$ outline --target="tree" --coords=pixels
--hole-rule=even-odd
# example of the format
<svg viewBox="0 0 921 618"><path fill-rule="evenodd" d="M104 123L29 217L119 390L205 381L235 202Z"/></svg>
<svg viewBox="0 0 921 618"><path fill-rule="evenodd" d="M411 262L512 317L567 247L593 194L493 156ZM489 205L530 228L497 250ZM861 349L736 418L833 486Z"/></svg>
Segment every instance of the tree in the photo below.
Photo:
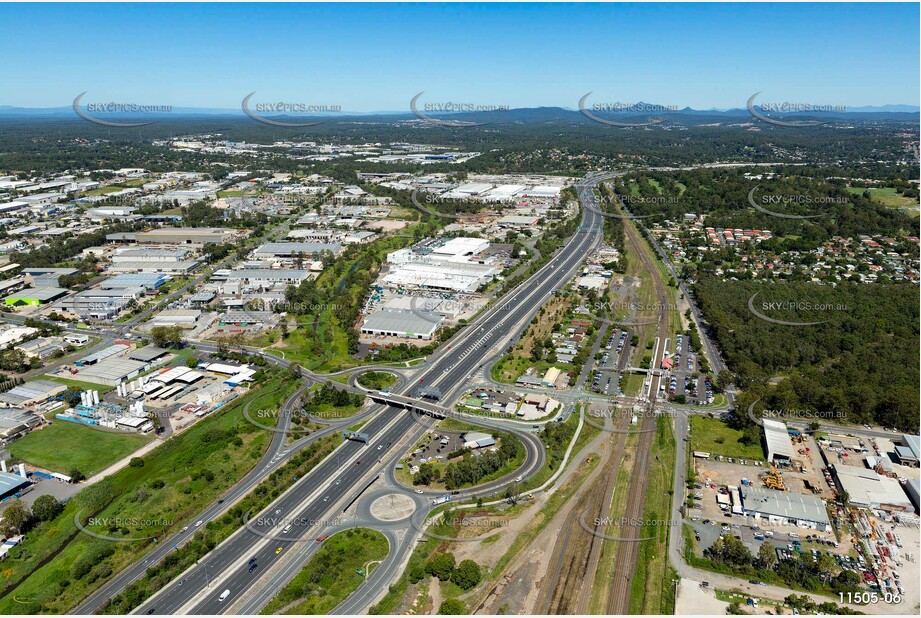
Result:
<svg viewBox="0 0 921 618"><path fill-rule="evenodd" d="M449 552L436 555L426 564L426 572L442 581L449 581L455 569L456 560L453 554Z"/></svg>
<svg viewBox="0 0 921 618"><path fill-rule="evenodd" d="M85 475L76 467L72 467L69 471L67 475L71 477L72 482L77 483L85 479Z"/></svg>
<svg viewBox="0 0 921 618"><path fill-rule="evenodd" d="M64 510L64 505L51 495L42 495L37 498L33 504L32 509L33 515L40 521L49 521L53 519Z"/></svg>
<svg viewBox="0 0 921 618"><path fill-rule="evenodd" d="M767 569L772 569L777 559L776 554L772 545L766 541L761 544L758 553L758 563L760 568Z"/></svg>
<svg viewBox="0 0 921 618"><path fill-rule="evenodd" d="M182 343L182 329L177 325L175 326L156 326L151 331L151 337L154 344L159 347L179 347Z"/></svg>
<svg viewBox="0 0 921 618"><path fill-rule="evenodd" d="M17 498L12 501L3 513L3 520L0 524L0 534L7 536L12 536L24 532L27 525L31 517L31 513L22 500Z"/></svg>
<svg viewBox="0 0 921 618"><path fill-rule="evenodd" d="M467 613L466 605L461 601L457 599L447 599L439 606L438 615L463 615Z"/></svg>
<svg viewBox="0 0 921 618"><path fill-rule="evenodd" d="M455 569L450 580L464 590L469 590L478 584L481 579L481 571L479 565L475 562L471 560L463 560Z"/></svg>

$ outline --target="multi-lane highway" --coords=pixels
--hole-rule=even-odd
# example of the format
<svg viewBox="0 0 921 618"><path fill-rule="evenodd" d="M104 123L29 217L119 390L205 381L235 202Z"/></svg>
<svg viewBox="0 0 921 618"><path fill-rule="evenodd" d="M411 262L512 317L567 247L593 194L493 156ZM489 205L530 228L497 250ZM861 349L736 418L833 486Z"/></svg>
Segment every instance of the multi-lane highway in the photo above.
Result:
<svg viewBox="0 0 921 618"><path fill-rule="evenodd" d="M261 518L223 543L195 566L158 593L140 608L141 612L170 613L220 613L259 581L259 575L297 541L310 542L317 526L301 525L334 520L335 509L331 508L363 487L367 479L384 471L376 462L387 455L395 443L404 436L424 433L426 429L412 413L402 408L375 406L381 413L360 430L370 435L370 444L366 446L356 442L347 443L263 512ZM519 335L546 300L571 277L584 257L597 247L601 237L601 218L597 211L585 208L581 226L565 247L534 275L496 302L440 349L401 391L410 396L420 384L440 388L448 402L487 361L499 355ZM266 540L261 534L280 537L284 540ZM223 590L231 590L224 600L219 600ZM527 467L533 466L535 457L529 455ZM273 525L272 517L288 519ZM288 523L293 525L287 533L280 533ZM488 420L480 424L491 426Z"/></svg>

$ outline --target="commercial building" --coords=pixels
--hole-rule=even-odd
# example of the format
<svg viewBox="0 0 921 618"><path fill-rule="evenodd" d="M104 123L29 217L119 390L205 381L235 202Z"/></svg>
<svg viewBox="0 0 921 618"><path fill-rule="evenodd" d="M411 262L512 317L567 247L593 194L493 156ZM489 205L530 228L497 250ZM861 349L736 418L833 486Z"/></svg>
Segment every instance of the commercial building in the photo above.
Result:
<svg viewBox="0 0 921 618"><path fill-rule="evenodd" d="M366 335L407 338L413 339L430 340L441 326L444 319L442 315L426 311L414 311L399 309L382 309L366 317L361 327L361 333Z"/></svg>
<svg viewBox="0 0 921 618"><path fill-rule="evenodd" d="M464 443L464 447L474 449L490 447L496 445L496 440L492 435L480 432L468 432L462 436Z"/></svg>
<svg viewBox="0 0 921 618"><path fill-rule="evenodd" d="M914 509L913 505L900 484L896 479L880 475L875 470L846 465L834 465L832 469L834 481L839 492L847 492L849 505L856 507L878 509L889 511L909 511Z"/></svg>
<svg viewBox="0 0 921 618"><path fill-rule="evenodd" d="M183 328L194 328L200 317L202 312L196 309L190 310L178 309L176 310L165 310L156 315L149 324L153 327L160 326L179 326Z"/></svg>
<svg viewBox="0 0 921 618"><path fill-rule="evenodd" d="M313 276L310 271L299 269L248 269L216 271L211 279L217 281L240 282L255 285L280 284L297 284Z"/></svg>
<svg viewBox="0 0 921 618"><path fill-rule="evenodd" d="M767 461L783 464L789 464L794 457L794 452L792 443L785 423L769 419L763 419L763 447Z"/></svg>
<svg viewBox="0 0 921 618"><path fill-rule="evenodd" d="M554 387L561 374L561 370L554 367L550 367L547 371L543 377L541 382L542 386L549 387Z"/></svg>
<svg viewBox="0 0 921 618"><path fill-rule="evenodd" d="M816 496L781 491L765 488L759 488L749 485L743 485L739 490L743 512L757 519L765 518L772 524L789 525L823 531L831 532L831 525L824 502Z"/></svg>
<svg viewBox="0 0 921 618"><path fill-rule="evenodd" d="M129 289L142 288L146 290L156 290L170 280L170 276L160 273L145 274L139 273L137 274L123 274L117 275L106 280L99 286L103 289Z"/></svg>

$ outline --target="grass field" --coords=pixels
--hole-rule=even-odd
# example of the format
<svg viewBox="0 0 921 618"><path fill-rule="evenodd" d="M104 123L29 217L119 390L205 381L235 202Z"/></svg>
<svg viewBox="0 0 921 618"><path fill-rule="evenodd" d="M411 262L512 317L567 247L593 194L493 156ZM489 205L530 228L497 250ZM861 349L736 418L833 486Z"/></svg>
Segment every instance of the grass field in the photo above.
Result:
<svg viewBox="0 0 921 618"><path fill-rule="evenodd" d="M75 467L88 477L104 469L149 442L153 438L134 433L110 432L64 421L56 421L51 425L34 431L12 443L9 449L14 460L21 460L38 467L66 474Z"/></svg>
<svg viewBox="0 0 921 618"><path fill-rule="evenodd" d="M83 390L97 390L101 396L115 389L114 387L106 385L99 384L46 374L42 379L47 379L64 384L69 387L74 387ZM70 375L66 371L65 375Z"/></svg>
<svg viewBox="0 0 921 618"><path fill-rule="evenodd" d="M128 534L133 537L161 536L177 530L200 511L202 505L214 500L252 467L265 450L271 433L258 429L242 418L242 408L248 401L256 408L277 408L296 385L281 378L273 378L178 435L171 438L143 457L143 466L126 467L98 483L83 489L66 504L64 512L54 519L37 524L0 568L1 595L0 614L66 613L110 576L152 548L152 541L111 543L78 532L73 519L82 512L84 518L91 514L103 521L139 521L110 533L104 526L98 530L105 534ZM82 570L88 564L95 565L89 574ZM110 548L116 549L113 555L102 555Z"/></svg>
<svg viewBox="0 0 921 618"><path fill-rule="evenodd" d="M264 614L325 615L349 596L364 580L365 575L359 575L358 570L372 570L370 563L384 559L389 551L389 544L385 536L379 531L359 528L338 533L326 540L323 546L294 578L269 603L260 613Z"/></svg>
<svg viewBox="0 0 921 618"><path fill-rule="evenodd" d="M876 201L885 206L895 208L909 208L913 207L917 208L919 204L917 200L899 195L895 188L890 187L886 188L871 188L849 187L848 191L853 194L862 194L865 192L869 192L871 199Z"/></svg>
<svg viewBox="0 0 921 618"><path fill-rule="evenodd" d="M758 460L764 457L762 449L759 444L746 445L739 442L742 432L733 429L720 419L697 415L690 415L691 431L691 450L709 452L716 455Z"/></svg>

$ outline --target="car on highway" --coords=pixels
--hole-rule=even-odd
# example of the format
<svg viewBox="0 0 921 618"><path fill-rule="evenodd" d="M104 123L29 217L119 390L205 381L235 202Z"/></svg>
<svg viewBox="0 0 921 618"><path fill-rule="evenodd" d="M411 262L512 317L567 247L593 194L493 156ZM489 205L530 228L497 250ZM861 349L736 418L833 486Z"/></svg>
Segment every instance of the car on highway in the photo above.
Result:
<svg viewBox="0 0 921 618"><path fill-rule="evenodd" d="M203 524L203 520L199 520L195 523L195 527L197 528L199 527Z"/></svg>
<svg viewBox="0 0 921 618"><path fill-rule="evenodd" d="M420 495L424 493L423 490L419 489L414 491L416 492L415 493Z"/></svg>
<svg viewBox="0 0 921 618"><path fill-rule="evenodd" d="M383 449L383 445L381 444L382 445L378 445L377 450L379 451Z"/></svg>
<svg viewBox="0 0 921 618"><path fill-rule="evenodd" d="M515 480L516 482L520 482L524 479L523 478L522 476L518 476Z"/></svg>
<svg viewBox="0 0 921 618"><path fill-rule="evenodd" d="M280 552L281 554L284 548L280 546L280 547L277 548L275 552L277 556Z"/></svg>
<svg viewBox="0 0 921 618"><path fill-rule="evenodd" d="M323 534L316 538L316 543L321 543L326 540L330 536L327 534Z"/></svg>
<svg viewBox="0 0 921 618"><path fill-rule="evenodd" d="M218 600L220 602L222 602L227 599L227 598L230 594L230 590L229 589L225 589L221 594Z"/></svg>

